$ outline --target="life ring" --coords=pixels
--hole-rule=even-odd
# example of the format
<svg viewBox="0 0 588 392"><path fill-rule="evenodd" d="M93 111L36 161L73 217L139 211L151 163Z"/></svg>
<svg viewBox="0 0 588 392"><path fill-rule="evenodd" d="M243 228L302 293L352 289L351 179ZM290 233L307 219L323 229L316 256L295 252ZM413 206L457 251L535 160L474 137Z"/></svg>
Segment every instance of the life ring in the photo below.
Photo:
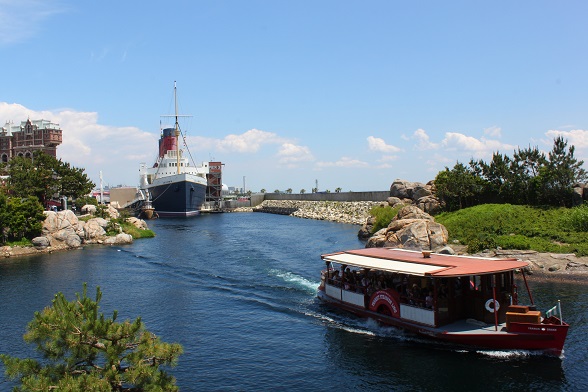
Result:
<svg viewBox="0 0 588 392"><path fill-rule="evenodd" d="M492 313L495 311L497 311L500 309L500 305L498 301L497 300L489 299L485 304L485 306L486 310ZM494 303L494 308L491 307L491 304Z"/></svg>

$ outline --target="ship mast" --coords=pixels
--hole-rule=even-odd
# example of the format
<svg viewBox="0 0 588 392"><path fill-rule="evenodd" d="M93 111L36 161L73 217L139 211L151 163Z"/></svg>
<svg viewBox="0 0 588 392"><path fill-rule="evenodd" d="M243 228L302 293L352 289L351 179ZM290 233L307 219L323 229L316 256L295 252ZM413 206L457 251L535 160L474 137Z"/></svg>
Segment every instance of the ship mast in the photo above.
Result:
<svg viewBox="0 0 588 392"><path fill-rule="evenodd" d="M175 116L175 127L176 147L177 169L177 174L180 174L180 156L179 145L180 141L179 138L180 134L178 120L178 114L177 97L176 92L177 88L176 85L176 81L174 81L174 94Z"/></svg>

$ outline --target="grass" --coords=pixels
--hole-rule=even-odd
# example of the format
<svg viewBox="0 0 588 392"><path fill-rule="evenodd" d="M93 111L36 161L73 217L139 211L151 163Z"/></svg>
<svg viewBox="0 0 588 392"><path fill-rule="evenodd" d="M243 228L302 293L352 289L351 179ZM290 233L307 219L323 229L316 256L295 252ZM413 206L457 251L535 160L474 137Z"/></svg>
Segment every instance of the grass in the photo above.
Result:
<svg viewBox="0 0 588 392"><path fill-rule="evenodd" d="M152 230L148 229L145 230L137 228L137 227L127 222L122 221L124 222L119 222L122 228L123 232L124 232L131 235L135 241L135 239L146 238L151 238L155 237L155 233Z"/></svg>
<svg viewBox="0 0 588 392"><path fill-rule="evenodd" d="M457 240L468 246L468 252L476 252L482 249L500 247L504 249L529 249L541 252L566 253L574 253L579 256L588 256L588 207L584 206L569 209L565 208L542 208L504 204L485 204L449 213L441 213L435 217L436 221L444 225L449 233L450 241Z"/></svg>

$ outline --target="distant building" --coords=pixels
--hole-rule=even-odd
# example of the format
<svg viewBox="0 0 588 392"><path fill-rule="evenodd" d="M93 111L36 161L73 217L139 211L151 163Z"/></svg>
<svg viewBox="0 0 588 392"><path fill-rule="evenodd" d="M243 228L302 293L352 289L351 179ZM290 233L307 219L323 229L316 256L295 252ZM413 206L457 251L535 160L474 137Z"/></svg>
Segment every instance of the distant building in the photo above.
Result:
<svg viewBox="0 0 588 392"><path fill-rule="evenodd" d="M20 125L15 125L8 121L4 126L0 128L0 161L5 163L18 156L25 157L32 157L34 151L41 151L56 158L56 154L57 146L62 143L62 131L59 127L59 125L46 120L36 120L32 121L29 119L26 121L22 121Z"/></svg>

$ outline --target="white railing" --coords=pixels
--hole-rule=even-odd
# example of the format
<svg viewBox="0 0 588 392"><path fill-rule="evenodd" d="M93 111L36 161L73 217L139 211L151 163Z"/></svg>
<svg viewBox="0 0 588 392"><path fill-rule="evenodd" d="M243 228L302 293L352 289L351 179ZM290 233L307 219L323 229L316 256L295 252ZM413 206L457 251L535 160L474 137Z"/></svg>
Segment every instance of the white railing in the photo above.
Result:
<svg viewBox="0 0 588 392"><path fill-rule="evenodd" d="M434 311L407 305L401 304L400 307L400 317L403 319L412 321L417 322L422 324L434 326L435 324L434 315Z"/></svg>
<svg viewBox="0 0 588 392"><path fill-rule="evenodd" d="M365 307L364 296L363 294L350 291L342 289L333 285L325 284L325 292L328 296L347 303L355 305L361 307Z"/></svg>

